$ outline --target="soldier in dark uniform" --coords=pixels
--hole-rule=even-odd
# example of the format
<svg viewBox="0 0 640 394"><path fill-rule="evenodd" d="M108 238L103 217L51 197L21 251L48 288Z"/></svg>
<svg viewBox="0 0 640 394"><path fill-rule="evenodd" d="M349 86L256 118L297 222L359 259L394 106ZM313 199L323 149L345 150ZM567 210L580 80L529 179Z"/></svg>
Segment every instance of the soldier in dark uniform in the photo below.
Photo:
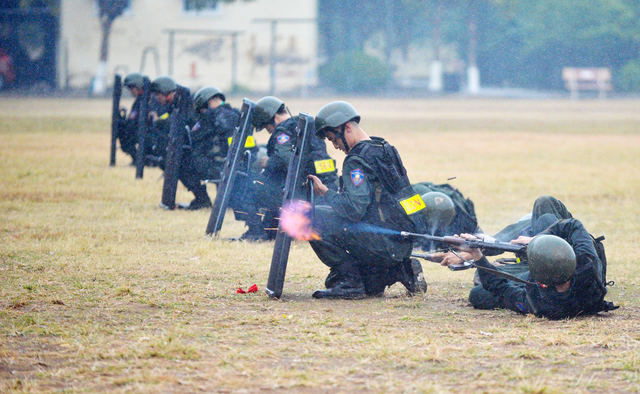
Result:
<svg viewBox="0 0 640 394"><path fill-rule="evenodd" d="M359 126L360 116L352 105L345 102L333 102L323 107L316 116L315 125L318 137L330 139L335 148L347 153L343 166L339 193L330 189L317 177L311 174L315 193L325 197L328 207L316 207L314 225L322 239L309 242L320 260L331 269L325 282L326 290L318 290L313 293L313 298L331 298L354 299L382 295L386 287L400 281L410 294L426 291L427 287L420 263L415 259L411 259L412 241L398 237L397 232L411 227L410 220L401 209L395 197L398 187L411 188L406 172L396 149L380 138L368 136Z"/></svg>
<svg viewBox="0 0 640 394"><path fill-rule="evenodd" d="M267 144L267 156L261 158L259 163L262 170L254 181L250 195L249 215L246 220L249 230L243 235L242 239L253 240L274 239L278 225L277 220L284 196L284 188L287 176L288 167L296 140L295 130L299 119L295 116L291 116L283 101L273 96L268 96L259 100L256 104L256 109L253 121L256 130L266 129L270 133L270 138ZM304 177L308 174L317 175L330 189L337 190L337 174L334 161L328 154L326 150L326 144L315 136L311 137L310 151L305 154L306 159L304 171ZM302 196L303 190L297 190L297 194Z"/></svg>
<svg viewBox="0 0 640 394"><path fill-rule="evenodd" d="M489 305L478 297L469 297L474 307L482 309L504 308L525 314L531 314L552 319L560 319L618 309L612 303L604 300L607 290L605 286L605 268L596 250L594 240L578 219L571 218L558 220L534 237L521 236L513 242L528 244L527 251L528 271L519 277L531 283L520 283L497 276L489 272L478 270L483 288L495 298L495 304ZM495 269L479 249L468 249L476 265ZM463 233L463 238L473 238L474 236Z"/></svg>
<svg viewBox="0 0 640 394"><path fill-rule="evenodd" d="M213 86L206 86L197 91L194 97L194 105L197 121L191 129L190 143L191 141L193 164L201 180L219 180L229 148L229 140L232 136L239 119L239 111L227 104L225 95L217 88Z"/></svg>
<svg viewBox="0 0 640 394"><path fill-rule="evenodd" d="M164 170L164 161L168 144L170 125L169 119L175 105L176 93L177 85L173 78L168 76L160 76L152 81L150 87L151 92L156 104L153 109L148 110L152 125L147 136L145 143L145 165L158 166Z"/></svg>
<svg viewBox="0 0 640 394"><path fill-rule="evenodd" d="M135 99L122 127L118 131L117 137L119 140L122 151L131 156L135 161L137 137L139 121L138 117L140 109L140 102L143 90L143 75L139 73L131 73L125 77L123 85L128 88L131 94Z"/></svg>
<svg viewBox="0 0 640 394"><path fill-rule="evenodd" d="M170 76L162 76L155 79L151 84L151 91L158 103L159 110L149 112L153 122L153 126L149 137L149 143L145 145L147 151L146 160L157 162L159 167L164 170L170 131L170 116L177 103L176 96L178 85ZM185 149L181 155L178 178L191 193L195 194L195 198L190 204L177 204L179 208L194 210L212 206L206 190L206 186L202 184L193 167L190 149ZM191 116L187 116L186 123L193 124L194 122ZM160 206L165 209L174 209L161 203ZM185 141L189 142L189 136L185 136Z"/></svg>
<svg viewBox="0 0 640 394"><path fill-rule="evenodd" d="M228 150L229 142L239 118L239 111L225 102L225 95L217 88L213 86L206 86L197 91L194 97L194 106L197 121L190 130L189 137L190 150L185 150L182 157L179 174L179 179L196 197L189 203L177 203L179 209L195 210L212 207L205 185L201 181L209 180L213 181L219 179Z"/></svg>

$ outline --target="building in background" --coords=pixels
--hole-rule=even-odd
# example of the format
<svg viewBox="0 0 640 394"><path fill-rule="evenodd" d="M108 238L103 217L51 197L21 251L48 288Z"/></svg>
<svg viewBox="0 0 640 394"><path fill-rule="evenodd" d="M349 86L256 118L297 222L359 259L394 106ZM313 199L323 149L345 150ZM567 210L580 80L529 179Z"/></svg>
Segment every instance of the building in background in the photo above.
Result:
<svg viewBox="0 0 640 394"><path fill-rule="evenodd" d="M152 78L161 75L171 75L180 83L194 90L206 85L215 85L226 92L235 89L269 92L287 92L301 90L316 83L315 78L317 43L316 0L238 0L232 3L217 1L200 1L201 9L196 9L192 0L130 0L130 6L113 23L109 41L109 53L106 68L107 81L112 81L115 73L124 74L139 70ZM60 15L60 33L58 59L58 83L60 87L83 88L91 85L98 66L101 30L95 2L88 0L61 0Z"/></svg>
<svg viewBox="0 0 640 394"><path fill-rule="evenodd" d="M226 91L237 90L277 93L302 91L316 84L317 50L317 0L237 0L231 3L212 0L129 0L129 4L122 15L114 19L109 37L107 62L104 69L107 85L112 84L114 74L141 71L153 78L159 75L171 75L180 83L194 90L206 85L215 85ZM0 68L9 69L4 75L6 82L19 86L31 86L37 78L52 87L62 89L91 89L98 68L102 35L97 0L13 0L0 5Z"/></svg>

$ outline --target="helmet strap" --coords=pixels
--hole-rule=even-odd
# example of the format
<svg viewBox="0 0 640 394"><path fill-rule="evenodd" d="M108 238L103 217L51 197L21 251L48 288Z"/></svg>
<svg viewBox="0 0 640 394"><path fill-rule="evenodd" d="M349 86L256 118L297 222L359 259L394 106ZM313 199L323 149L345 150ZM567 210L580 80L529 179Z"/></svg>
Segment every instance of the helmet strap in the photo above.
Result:
<svg viewBox="0 0 640 394"><path fill-rule="evenodd" d="M349 152L350 150L350 149L346 140L345 135L346 123L342 125L341 124L341 129L339 135L339 136L341 139L345 148L346 152Z"/></svg>

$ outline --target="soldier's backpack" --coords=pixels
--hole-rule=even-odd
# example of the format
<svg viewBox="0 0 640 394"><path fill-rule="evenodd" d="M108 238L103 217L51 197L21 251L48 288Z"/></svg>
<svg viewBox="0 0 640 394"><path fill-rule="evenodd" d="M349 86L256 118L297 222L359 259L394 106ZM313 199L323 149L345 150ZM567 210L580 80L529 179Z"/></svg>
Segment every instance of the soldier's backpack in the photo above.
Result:
<svg viewBox="0 0 640 394"><path fill-rule="evenodd" d="M451 198L455 206L456 215L450 225L444 229L438 229L434 235L441 236L467 233L472 234L478 232L479 230L473 202L469 198L465 198L463 194L457 189L448 184L441 184L437 185L430 182L422 182L418 184L427 188L434 192L440 192L445 194Z"/></svg>

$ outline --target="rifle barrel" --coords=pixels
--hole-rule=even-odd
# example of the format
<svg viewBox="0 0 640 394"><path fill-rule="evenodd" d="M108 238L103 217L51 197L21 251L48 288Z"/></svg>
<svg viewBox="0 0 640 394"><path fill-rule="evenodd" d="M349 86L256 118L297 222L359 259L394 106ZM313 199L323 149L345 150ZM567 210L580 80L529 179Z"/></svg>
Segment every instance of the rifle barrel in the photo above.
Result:
<svg viewBox="0 0 640 394"><path fill-rule="evenodd" d="M522 244L515 244L504 242L491 242L480 239L467 239L450 236L441 237L408 232L401 232L401 236L405 238L421 238L436 242L443 243L452 246L458 246L459 247L464 245L470 248L486 249L507 252L520 253L518 254L524 253L526 249L526 245Z"/></svg>

